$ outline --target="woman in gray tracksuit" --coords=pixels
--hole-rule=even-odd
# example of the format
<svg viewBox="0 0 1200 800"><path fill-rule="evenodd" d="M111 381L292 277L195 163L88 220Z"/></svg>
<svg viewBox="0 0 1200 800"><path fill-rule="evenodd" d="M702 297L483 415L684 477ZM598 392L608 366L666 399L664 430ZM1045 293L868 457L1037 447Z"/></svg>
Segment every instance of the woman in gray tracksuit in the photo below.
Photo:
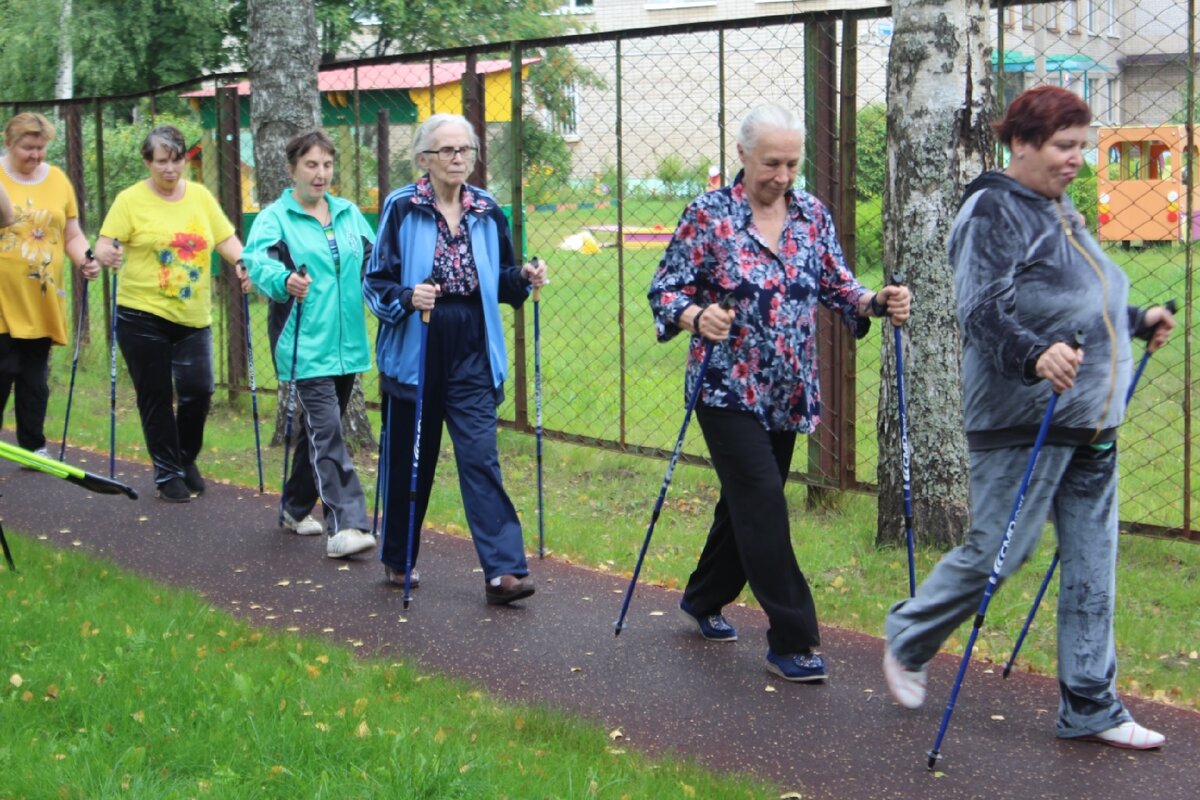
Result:
<svg viewBox="0 0 1200 800"><path fill-rule="evenodd" d="M1079 170L1089 137L1090 109L1077 95L1058 87L1038 87L1019 96L994 128L1013 155L1006 170L986 173L969 185L948 238L963 351L963 404L970 459L971 528L965 543L945 556L911 598L896 604L887 615L884 669L890 691L902 705L914 709L925 700L925 667L948 636L978 609L1052 389L1061 394L999 577L1012 574L1033 553L1048 517L1055 525L1062 565L1058 615L1059 737L1086 739L1135 750L1162 746L1164 737L1135 723L1117 696L1113 618L1118 527L1117 496L1117 433L1131 376L1131 335L1161 347L1174 323L1166 308L1141 309L1127 305L1128 280L1088 233L1065 191ZM1081 349L1073 344L1077 331L1085 338Z"/></svg>

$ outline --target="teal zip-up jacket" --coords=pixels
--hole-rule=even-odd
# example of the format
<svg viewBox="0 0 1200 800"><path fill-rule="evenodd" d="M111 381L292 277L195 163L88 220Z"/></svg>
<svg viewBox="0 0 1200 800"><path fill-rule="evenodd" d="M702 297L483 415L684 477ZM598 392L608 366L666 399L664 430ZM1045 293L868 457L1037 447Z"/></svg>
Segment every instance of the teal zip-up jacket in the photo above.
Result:
<svg viewBox="0 0 1200 800"><path fill-rule="evenodd" d="M339 258L336 266L326 235L319 222L300 207L290 188L257 216L250 231L243 256L254 287L271 299L269 327L277 376L280 381L345 375L370 370L371 360L361 288L362 274L374 243L374 233L356 205L326 192ZM292 297L286 291L286 281L293 268L306 267L312 282L303 305L294 377L292 359L297 314Z"/></svg>

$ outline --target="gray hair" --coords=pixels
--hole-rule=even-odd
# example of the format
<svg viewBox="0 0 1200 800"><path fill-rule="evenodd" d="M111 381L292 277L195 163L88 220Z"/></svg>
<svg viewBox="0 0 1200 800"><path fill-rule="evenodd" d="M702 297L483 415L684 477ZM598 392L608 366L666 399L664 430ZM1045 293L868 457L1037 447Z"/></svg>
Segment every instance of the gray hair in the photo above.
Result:
<svg viewBox="0 0 1200 800"><path fill-rule="evenodd" d="M157 147L163 147L172 160L181 158L186 154L187 148L183 135L176 127L168 125L163 125L153 128L145 138L141 147L141 154L144 161L152 161L154 157L154 152Z"/></svg>
<svg viewBox="0 0 1200 800"><path fill-rule="evenodd" d="M762 133L768 129L772 129L798 133L803 137L804 127L802 118L788 109L771 104L755 107L743 118L736 136L736 142L747 152L753 151Z"/></svg>
<svg viewBox="0 0 1200 800"><path fill-rule="evenodd" d="M432 115L419 127L414 135L411 154L413 163L418 171L422 170L420 159L422 151L431 149L437 131L446 124L458 124L468 133L470 145L478 152L479 140L474 128L464 116L457 114L437 113Z"/></svg>

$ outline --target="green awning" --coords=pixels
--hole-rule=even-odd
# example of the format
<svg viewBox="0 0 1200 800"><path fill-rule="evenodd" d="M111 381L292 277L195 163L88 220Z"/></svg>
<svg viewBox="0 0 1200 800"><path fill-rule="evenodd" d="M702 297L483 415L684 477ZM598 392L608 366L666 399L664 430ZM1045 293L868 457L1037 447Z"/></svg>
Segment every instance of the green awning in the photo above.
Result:
<svg viewBox="0 0 1200 800"><path fill-rule="evenodd" d="M1003 52L1003 68L1004 72L1033 72L1035 68L1035 59L1018 51L1009 51L1007 50ZM1001 54L993 50L991 57L991 61L993 68L998 68L1001 60L1000 56Z"/></svg>

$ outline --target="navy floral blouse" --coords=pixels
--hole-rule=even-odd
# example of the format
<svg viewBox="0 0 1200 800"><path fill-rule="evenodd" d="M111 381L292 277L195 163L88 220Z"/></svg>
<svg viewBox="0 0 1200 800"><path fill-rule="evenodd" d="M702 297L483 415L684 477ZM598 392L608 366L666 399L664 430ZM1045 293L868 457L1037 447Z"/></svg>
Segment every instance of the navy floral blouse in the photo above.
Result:
<svg viewBox="0 0 1200 800"><path fill-rule="evenodd" d="M659 341L667 341L679 333L679 316L690 304L707 305L731 296L737 307L729 339L715 346L703 381L700 402L710 407L752 412L767 430L811 433L819 423L820 406L815 329L817 301L839 314L860 339L870 324L857 316L858 303L867 291L847 269L829 211L817 198L796 189L787 191L788 216L776 255L753 224L740 172L733 185L701 195L687 207L654 277L648 294ZM685 400L694 385L703 356L705 339L692 333L684 385Z"/></svg>
<svg viewBox="0 0 1200 800"><path fill-rule="evenodd" d="M434 191L427 175L417 181L413 204L427 205L434 208L438 231L438 239L435 251L431 279L442 288L443 295L470 296L479 293L479 277L472 253L466 217L475 204L475 194L467 187L462 188L463 217L456 234L451 234L447 221L436 207Z"/></svg>

